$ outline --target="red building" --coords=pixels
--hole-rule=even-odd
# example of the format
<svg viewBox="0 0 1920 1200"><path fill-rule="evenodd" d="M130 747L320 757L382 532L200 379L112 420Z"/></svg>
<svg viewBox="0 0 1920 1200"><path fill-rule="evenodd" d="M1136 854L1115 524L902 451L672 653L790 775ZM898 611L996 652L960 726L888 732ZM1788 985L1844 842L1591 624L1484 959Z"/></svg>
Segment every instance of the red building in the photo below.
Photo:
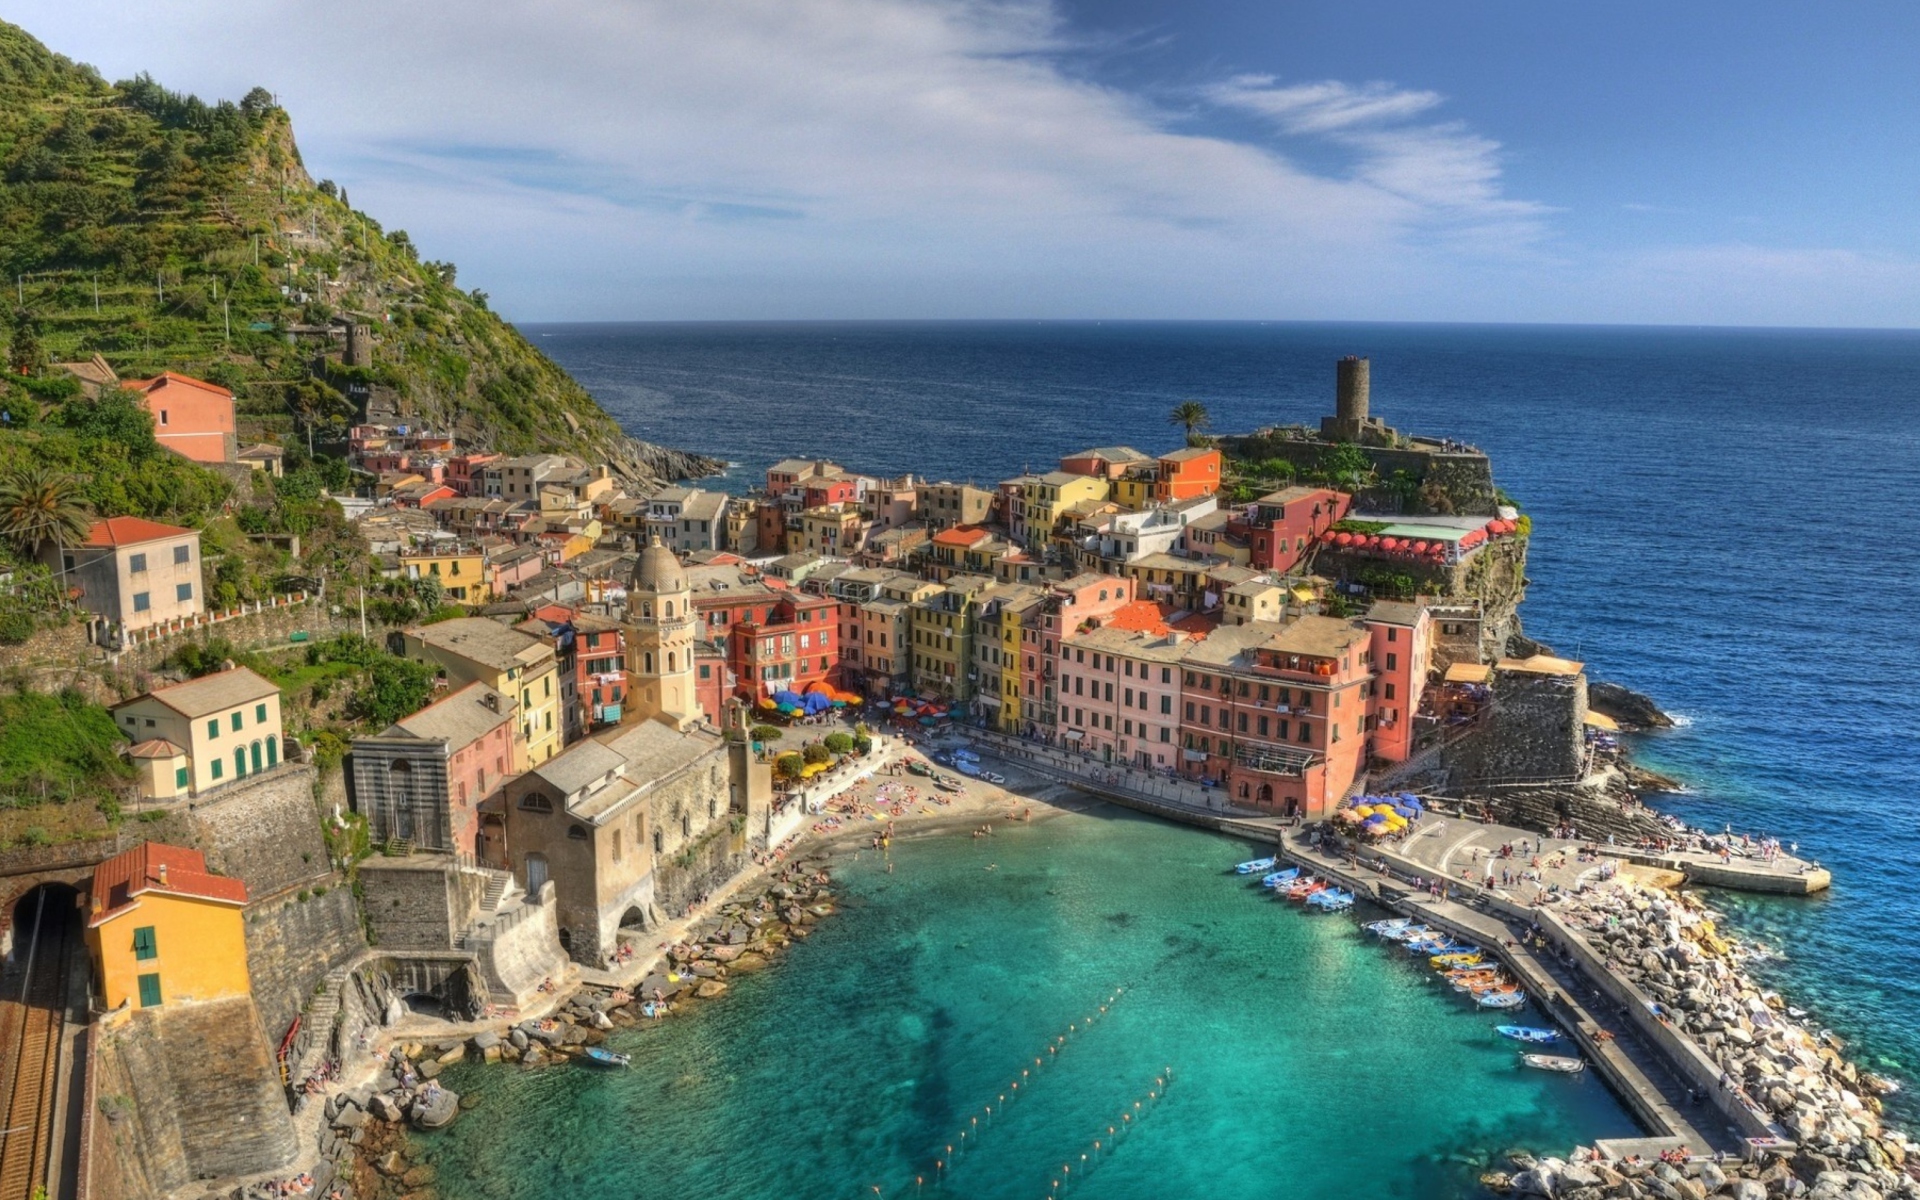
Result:
<svg viewBox="0 0 1920 1200"><path fill-rule="evenodd" d="M1225 786L1233 803L1279 814L1301 813L1311 820L1327 816L1344 800L1366 759L1373 674L1371 632L1358 622L1308 615L1278 630L1264 622L1222 627L1191 649L1182 663L1181 733L1183 774Z"/></svg>
<svg viewBox="0 0 1920 1200"><path fill-rule="evenodd" d="M1286 573L1302 559L1317 537L1346 516L1352 504L1351 496L1328 488L1293 487L1261 497L1244 516L1228 523L1228 533L1247 539L1253 569Z"/></svg>
<svg viewBox="0 0 1920 1200"><path fill-rule="evenodd" d="M561 709L566 743L576 741L590 733L620 724L627 695L626 646L622 626L615 621L561 605L548 605L535 609L529 619L515 628L553 641L561 680Z"/></svg>
<svg viewBox="0 0 1920 1200"><path fill-rule="evenodd" d="M825 476L806 480L800 487L802 498L801 509L808 510L838 504L851 504L856 501L858 489L854 480L844 476Z"/></svg>
<svg viewBox="0 0 1920 1200"><path fill-rule="evenodd" d="M168 371L150 379L124 381L120 387L138 393L144 406L153 417L158 444L196 462L235 462L237 452L234 396L229 390L214 384Z"/></svg>
<svg viewBox="0 0 1920 1200"><path fill-rule="evenodd" d="M449 458L446 463L445 482L464 497L484 495L484 469L486 465L500 459L502 455L490 453L470 453Z"/></svg>
<svg viewBox="0 0 1920 1200"><path fill-rule="evenodd" d="M824 682L839 686L841 654L839 638L840 603L832 597L786 592L763 609L756 608L756 619L734 622L729 632L728 662L740 689L758 697L782 690L804 691L811 683Z"/></svg>

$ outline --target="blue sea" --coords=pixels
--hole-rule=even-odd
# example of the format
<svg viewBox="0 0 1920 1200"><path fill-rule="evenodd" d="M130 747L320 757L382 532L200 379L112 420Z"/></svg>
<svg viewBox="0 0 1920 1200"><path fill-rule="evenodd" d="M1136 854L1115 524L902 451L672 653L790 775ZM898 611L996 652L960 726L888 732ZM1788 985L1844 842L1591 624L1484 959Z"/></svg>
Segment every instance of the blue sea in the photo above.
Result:
<svg viewBox="0 0 1920 1200"><path fill-rule="evenodd" d="M737 462L723 486L744 489L778 457L819 455L868 472L995 481L1088 445L1122 443L1161 452L1180 440L1165 414L1179 400L1200 399L1218 432L1316 419L1331 408L1335 359L1350 352L1372 357L1373 411L1403 429L1466 439L1492 454L1498 480L1534 519L1527 632L1588 663L1590 674L1650 693L1684 725L1635 740L1640 760L1686 781L1688 791L1660 802L1689 821L1777 835L1834 870L1832 892L1800 901L1717 895L1739 932L1781 952L1758 971L1847 1040L1864 1063L1920 1086L1920 935L1911 892L1920 875L1920 800L1910 759L1920 722L1920 642L1911 613L1920 571L1920 333L1473 326L1089 323L533 325L525 330L638 436ZM1244 1008L1253 1003L1281 1024L1329 1010L1340 1019L1284 1052L1404 1073L1404 1097L1339 1091L1332 1076L1250 1097L1244 1123L1272 1139L1264 1174L1237 1174L1217 1195L1262 1195L1302 1166L1327 1128L1374 1121L1381 1133L1370 1194L1408 1189L1451 1121L1461 1146L1614 1119L1605 1104L1535 1092L1536 1130L1510 1124L1499 1086L1461 1083L1472 1062L1398 1060L1389 1052L1446 1017L1444 997L1386 1038L1367 1036L1368 997L1397 978L1363 954L1323 977L1324 947L1289 944L1292 968L1166 998L1187 1021L1222 1030L1222 1053L1249 1053ZM951 1022L937 1032L986 1054L1005 1032L990 1017L1047 974L929 1013L929 984L879 970L897 949L853 914L770 977L659 1040L662 1055L700 1054L717 1071L731 1054L708 1027L742 1037L803 1001L785 989L845 973L897 991L900 1020ZM755 1064L793 1085L781 1118L836 1144L876 1118L807 1100L829 1047L791 1036L760 1043ZM1185 874L1207 856L1172 848L1197 835L1153 829L1168 845L1134 840L1151 894L1119 906L1158 927L1205 923ZM870 1111L924 1104L878 1025L851 1021L850 1065ZM997 907L1005 937L1032 939L1066 963L1083 942L1112 936L1100 915ZM740 1130L703 1135L673 1126L671 1151L638 1132L619 1151L651 1171L722 1168L724 1147L755 1142ZM926 942L965 914L874 888L872 920ZM856 1195L867 1166L853 1155L788 1178L794 1195ZM1047 1188L994 1175L964 1194L1046 1197ZM1198 1128L1180 1152L1217 1165L1223 1158ZM721 1105L712 1121L770 1120L770 1111ZM1101 1182L1087 1185L1102 1198L1160 1194ZM1306 937L1284 918L1256 937ZM1050 852L1064 870L1079 854L1063 845ZM1212 1131L1244 1131L1216 1112ZM1419 1136L1397 1135L1418 1110ZM1896 1111L1915 1117L1911 1088ZM1347 971L1365 986L1340 993ZM947 869L930 849L928 876Z"/></svg>

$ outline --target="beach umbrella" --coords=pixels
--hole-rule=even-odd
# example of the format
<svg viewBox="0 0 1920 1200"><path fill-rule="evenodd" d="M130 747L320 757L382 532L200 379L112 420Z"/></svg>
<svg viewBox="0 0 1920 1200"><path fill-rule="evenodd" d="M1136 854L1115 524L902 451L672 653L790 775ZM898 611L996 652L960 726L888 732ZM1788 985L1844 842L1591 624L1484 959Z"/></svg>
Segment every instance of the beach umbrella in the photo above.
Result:
<svg viewBox="0 0 1920 1200"><path fill-rule="evenodd" d="M1380 541L1381 548L1391 552L1397 550L1401 544L1399 539L1392 537L1383 537Z"/></svg>
<svg viewBox="0 0 1920 1200"><path fill-rule="evenodd" d="M1415 553L1420 554L1425 554L1429 549L1429 543L1423 539L1412 543L1412 548Z"/></svg>
<svg viewBox="0 0 1920 1200"><path fill-rule="evenodd" d="M1351 545L1354 539L1352 534L1345 532L1341 532L1334 536L1333 541L1338 545L1343 547Z"/></svg>
<svg viewBox="0 0 1920 1200"><path fill-rule="evenodd" d="M759 707L770 710L777 708L776 702L768 697L761 697L757 702Z"/></svg>

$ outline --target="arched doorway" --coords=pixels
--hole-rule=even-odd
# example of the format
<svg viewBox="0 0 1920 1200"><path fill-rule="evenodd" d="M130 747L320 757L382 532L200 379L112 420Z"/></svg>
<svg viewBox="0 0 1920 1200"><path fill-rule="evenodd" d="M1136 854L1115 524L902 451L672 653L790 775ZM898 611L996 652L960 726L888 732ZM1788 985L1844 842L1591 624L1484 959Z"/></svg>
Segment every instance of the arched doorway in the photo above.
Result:
<svg viewBox="0 0 1920 1200"><path fill-rule="evenodd" d="M245 747L238 747L234 752L235 779L243 778L247 775L246 764L246 752Z"/></svg>
<svg viewBox="0 0 1920 1200"><path fill-rule="evenodd" d="M269 769L278 765L278 744L276 735L269 735L266 741L266 761Z"/></svg>
<svg viewBox="0 0 1920 1200"><path fill-rule="evenodd" d="M412 840L414 836L414 817L412 764L404 758L396 758L388 766L387 795L392 815L391 835L407 840Z"/></svg>
<svg viewBox="0 0 1920 1200"><path fill-rule="evenodd" d="M250 766L251 772L256 774L262 771L263 766L262 743L257 740L250 744Z"/></svg>
<svg viewBox="0 0 1920 1200"><path fill-rule="evenodd" d="M1263 783L1260 787L1255 801L1260 807L1270 809L1274 802L1273 787L1268 783Z"/></svg>

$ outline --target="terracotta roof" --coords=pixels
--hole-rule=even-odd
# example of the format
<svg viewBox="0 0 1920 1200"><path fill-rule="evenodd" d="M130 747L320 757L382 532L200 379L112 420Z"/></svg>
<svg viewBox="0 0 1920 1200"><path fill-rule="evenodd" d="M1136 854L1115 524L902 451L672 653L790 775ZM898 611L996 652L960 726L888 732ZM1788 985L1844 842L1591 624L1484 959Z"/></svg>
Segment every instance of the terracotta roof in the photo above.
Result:
<svg viewBox="0 0 1920 1200"><path fill-rule="evenodd" d="M1149 600L1137 600L1124 605L1108 617L1105 623L1107 627L1141 633L1163 634L1168 630L1167 619L1173 611L1171 607Z"/></svg>
<svg viewBox="0 0 1920 1200"><path fill-rule="evenodd" d="M118 516L94 522L83 545L90 548L106 548L132 545L157 540L195 534L195 530L163 524L136 517Z"/></svg>
<svg viewBox="0 0 1920 1200"><path fill-rule="evenodd" d="M156 738L137 743L128 748L126 752L132 759L169 759L184 756L187 752L166 739Z"/></svg>
<svg viewBox="0 0 1920 1200"><path fill-rule="evenodd" d="M280 694L278 687L245 667L237 667L199 678L157 689L112 708L114 712L142 699L154 699L190 719L221 712L267 696Z"/></svg>
<svg viewBox="0 0 1920 1200"><path fill-rule="evenodd" d="M89 927L98 927L134 906L140 896L148 892L245 905L249 896L243 881L209 874L203 854L197 850L149 842L115 856L96 867L91 883L91 897L96 909L90 913Z"/></svg>
<svg viewBox="0 0 1920 1200"><path fill-rule="evenodd" d="M218 385L170 371L163 371L160 375L144 380L130 380L121 382L121 388L148 393L163 385L183 385L205 391L232 400L233 392Z"/></svg>
<svg viewBox="0 0 1920 1200"><path fill-rule="evenodd" d="M992 536L988 530L975 526L957 526L940 532L933 537L933 542L938 545L955 546L964 548L973 546Z"/></svg>

